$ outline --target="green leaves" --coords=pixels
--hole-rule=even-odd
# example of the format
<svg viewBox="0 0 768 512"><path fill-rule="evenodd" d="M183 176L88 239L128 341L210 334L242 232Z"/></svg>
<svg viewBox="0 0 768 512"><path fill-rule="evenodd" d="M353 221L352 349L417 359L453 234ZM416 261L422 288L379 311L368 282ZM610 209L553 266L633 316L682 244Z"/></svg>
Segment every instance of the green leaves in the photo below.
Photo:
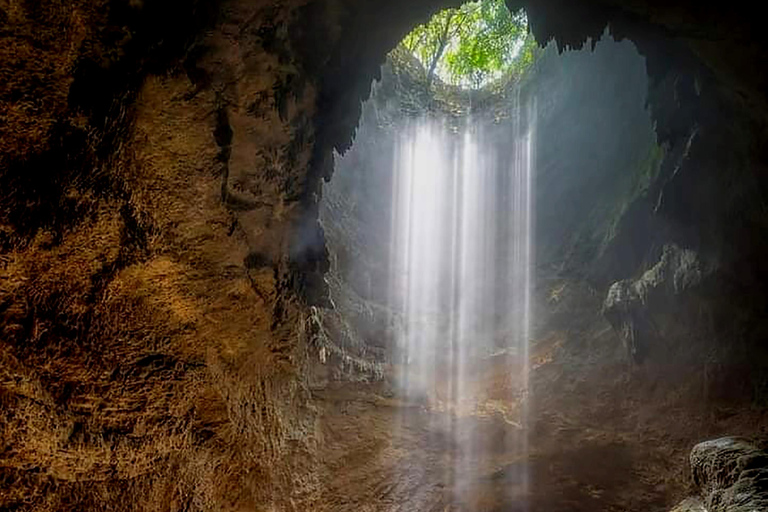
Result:
<svg viewBox="0 0 768 512"><path fill-rule="evenodd" d="M439 12L426 24L418 26L402 41L403 46L421 61L427 70L427 80L430 85L435 74L445 81L457 85L478 88L490 81L508 73L519 75L533 62L537 46L528 31L527 19L524 12L510 13L503 0L480 0L462 5L459 9L447 9Z"/></svg>

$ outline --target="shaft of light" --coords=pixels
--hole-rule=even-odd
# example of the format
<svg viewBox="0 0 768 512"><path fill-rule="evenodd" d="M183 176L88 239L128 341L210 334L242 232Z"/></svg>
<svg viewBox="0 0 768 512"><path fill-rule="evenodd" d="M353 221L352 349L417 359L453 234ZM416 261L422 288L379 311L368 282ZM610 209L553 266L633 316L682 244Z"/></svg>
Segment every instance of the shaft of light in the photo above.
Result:
<svg viewBox="0 0 768 512"><path fill-rule="evenodd" d="M474 493L478 481L489 462L482 456L498 449L477 433L474 418L487 406L488 392L482 389L480 368L500 353L523 362L508 369L527 383L530 329L533 250L532 235L533 224L532 213L535 118L535 104L523 113L517 96L511 138L506 144L499 144L499 136L489 137L480 127L470 123L457 135L439 121L424 119L413 122L400 133L394 167L390 293L392 309L401 312L402 326L398 332L395 357L396 381L402 398L433 412L435 427L447 432L451 441L445 446L450 460L445 478L459 502ZM521 427L505 440L507 452L525 454L528 448L525 426L528 418L528 398L526 392L514 421ZM515 485L510 486L509 502L520 503L530 483L526 465L514 464L514 469L504 468Z"/></svg>

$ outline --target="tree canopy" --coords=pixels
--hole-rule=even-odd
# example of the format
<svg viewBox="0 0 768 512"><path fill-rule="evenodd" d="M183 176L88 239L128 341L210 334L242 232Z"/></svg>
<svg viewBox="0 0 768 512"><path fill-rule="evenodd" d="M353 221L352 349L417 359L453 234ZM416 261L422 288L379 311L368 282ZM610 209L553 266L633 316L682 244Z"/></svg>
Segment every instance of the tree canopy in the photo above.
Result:
<svg viewBox="0 0 768 512"><path fill-rule="evenodd" d="M424 66L427 71L427 81L430 85L436 75L446 82L456 85L478 88L493 79L508 73L521 74L533 61L537 46L528 29L527 17L522 10L514 14L509 11L503 0L480 0L467 3L458 8L446 9L435 14L429 22L418 26L401 42Z"/></svg>

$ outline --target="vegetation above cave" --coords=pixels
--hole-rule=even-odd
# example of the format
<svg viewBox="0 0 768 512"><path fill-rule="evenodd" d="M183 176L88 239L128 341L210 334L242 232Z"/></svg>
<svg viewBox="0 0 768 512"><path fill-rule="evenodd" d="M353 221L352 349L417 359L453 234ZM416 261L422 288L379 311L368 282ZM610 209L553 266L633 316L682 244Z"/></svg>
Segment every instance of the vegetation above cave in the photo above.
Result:
<svg viewBox="0 0 768 512"><path fill-rule="evenodd" d="M534 62L537 46L528 28L528 21L524 11L510 12L503 0L479 0L466 3L457 8L445 9L434 15L428 22L413 29L401 43L402 47L418 59L426 70L427 86L431 85L436 76L449 84L477 89L498 78L510 75L519 76Z"/></svg>

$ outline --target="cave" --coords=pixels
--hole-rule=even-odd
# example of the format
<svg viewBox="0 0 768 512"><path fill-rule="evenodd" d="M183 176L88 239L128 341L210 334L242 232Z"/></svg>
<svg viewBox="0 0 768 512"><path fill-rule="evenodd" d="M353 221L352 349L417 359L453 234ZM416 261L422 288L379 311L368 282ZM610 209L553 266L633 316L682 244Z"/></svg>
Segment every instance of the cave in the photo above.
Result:
<svg viewBox="0 0 768 512"><path fill-rule="evenodd" d="M449 81L439 65L420 62L402 41L447 9L464 9L458 0L279 0L93 0L5 0L0 12L0 510L472 511L564 511L754 512L768 508L768 354L765 347L766 155L765 46L755 8L744 2L723 6L647 0L504 0L508 14L524 13L533 61L513 74Z"/></svg>

